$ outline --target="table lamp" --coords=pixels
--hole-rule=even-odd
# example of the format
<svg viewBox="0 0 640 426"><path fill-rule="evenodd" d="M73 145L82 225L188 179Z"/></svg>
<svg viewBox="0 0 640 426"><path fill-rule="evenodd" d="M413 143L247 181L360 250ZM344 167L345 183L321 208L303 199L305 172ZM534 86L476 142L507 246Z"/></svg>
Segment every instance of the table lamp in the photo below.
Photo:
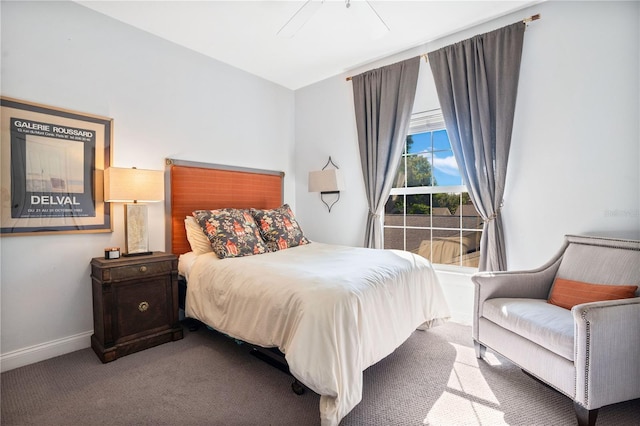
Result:
<svg viewBox="0 0 640 426"><path fill-rule="evenodd" d="M137 169L138 168L121 168L109 167L104 173L105 202L123 202L125 211L125 239L126 251L122 256L132 256L149 255L148 230L148 222L147 205L140 202L158 202L164 200L164 175L163 171Z"/></svg>

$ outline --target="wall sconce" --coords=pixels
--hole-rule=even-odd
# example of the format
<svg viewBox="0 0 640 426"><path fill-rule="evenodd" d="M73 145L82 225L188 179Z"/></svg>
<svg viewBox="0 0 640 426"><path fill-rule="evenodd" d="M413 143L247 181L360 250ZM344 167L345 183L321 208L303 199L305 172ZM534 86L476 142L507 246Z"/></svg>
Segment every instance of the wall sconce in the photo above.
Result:
<svg viewBox="0 0 640 426"><path fill-rule="evenodd" d="M126 252L122 256L134 256L151 254L148 241L148 224L147 205L138 202L155 202L164 200L164 171L145 170L135 168L118 168L110 167L104 173L105 202L125 202L125 236Z"/></svg>
<svg viewBox="0 0 640 426"><path fill-rule="evenodd" d="M344 189L344 181L341 173L337 165L332 160L330 156L328 161L325 165L322 170L309 172L308 183L308 192L320 192L321 201L327 206L329 213L334 204L337 203L340 197L340 191ZM330 205L325 201L324 196L328 194L336 194L335 200ZM330 163L334 168L327 169Z"/></svg>

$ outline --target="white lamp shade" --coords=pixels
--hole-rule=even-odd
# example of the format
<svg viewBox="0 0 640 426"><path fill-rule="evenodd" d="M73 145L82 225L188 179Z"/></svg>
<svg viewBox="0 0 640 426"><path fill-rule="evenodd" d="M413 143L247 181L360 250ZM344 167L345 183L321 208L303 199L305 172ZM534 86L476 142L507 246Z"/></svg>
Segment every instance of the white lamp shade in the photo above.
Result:
<svg viewBox="0 0 640 426"><path fill-rule="evenodd" d="M147 202L162 201L164 198L164 175L163 171L149 170L130 168L117 168L111 167L104 171L104 194L106 202L125 202L136 201Z"/></svg>
<svg viewBox="0 0 640 426"><path fill-rule="evenodd" d="M342 175L339 169L325 169L325 170L309 172L308 185L308 192L335 192L343 190L345 185Z"/></svg>

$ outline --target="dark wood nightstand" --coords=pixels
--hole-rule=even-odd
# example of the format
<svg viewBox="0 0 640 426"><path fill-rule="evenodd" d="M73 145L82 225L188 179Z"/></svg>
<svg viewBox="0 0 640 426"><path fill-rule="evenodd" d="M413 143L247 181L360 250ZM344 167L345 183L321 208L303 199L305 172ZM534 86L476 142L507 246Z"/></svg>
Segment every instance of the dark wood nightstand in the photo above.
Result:
<svg viewBox="0 0 640 426"><path fill-rule="evenodd" d="M93 258L91 264L94 324L94 333L91 338L91 346L102 362L106 363L128 354L167 342L182 339L183 331L178 318L178 297L177 258L172 254L155 252L150 255L115 259Z"/></svg>

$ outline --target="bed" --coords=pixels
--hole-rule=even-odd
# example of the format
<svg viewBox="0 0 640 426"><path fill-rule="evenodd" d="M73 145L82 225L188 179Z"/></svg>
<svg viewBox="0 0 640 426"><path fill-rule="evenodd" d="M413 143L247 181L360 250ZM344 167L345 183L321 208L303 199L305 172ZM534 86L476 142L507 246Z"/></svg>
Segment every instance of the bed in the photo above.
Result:
<svg viewBox="0 0 640 426"><path fill-rule="evenodd" d="M282 189L283 173L269 171L232 168L173 160L167 160L168 248L180 258L180 270L187 280L185 315L232 337L265 348L276 348L284 354L290 373L304 385L320 395L320 417L322 425L336 425L362 399L362 372L394 351L418 328L429 328L449 318L449 311L437 278L429 262L422 257L408 252L336 246L308 240L293 246L259 254L220 259L215 252L195 251L187 238L185 219L195 211L209 211L219 209L254 209L253 213L279 211L283 208Z"/></svg>

